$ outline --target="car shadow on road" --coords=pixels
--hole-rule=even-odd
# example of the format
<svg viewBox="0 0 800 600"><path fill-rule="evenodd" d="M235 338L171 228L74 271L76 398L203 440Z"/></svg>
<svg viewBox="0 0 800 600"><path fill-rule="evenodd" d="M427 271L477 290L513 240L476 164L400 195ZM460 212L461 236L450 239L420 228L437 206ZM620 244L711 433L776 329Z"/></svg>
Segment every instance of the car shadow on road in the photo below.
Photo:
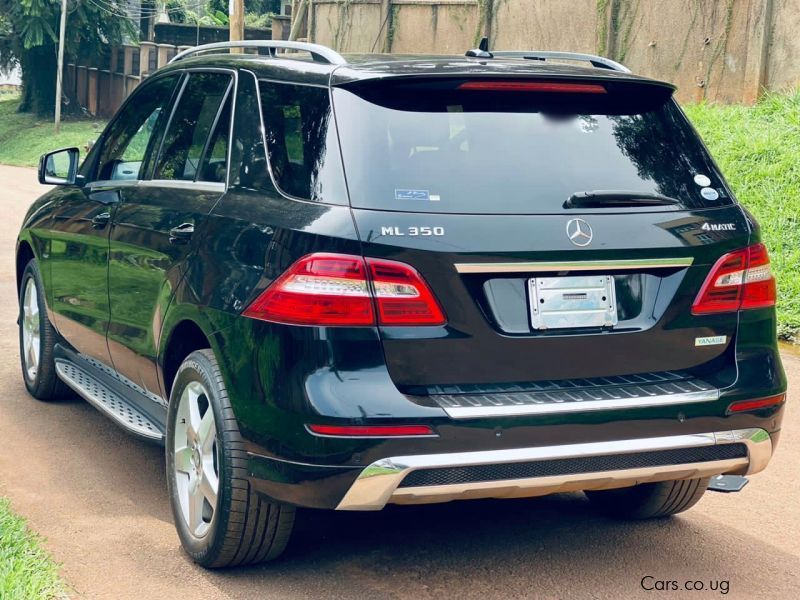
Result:
<svg viewBox="0 0 800 600"><path fill-rule="evenodd" d="M208 574L224 590L235 580L261 581L266 585L283 584L309 586L315 584L332 586L331 596L400 596L458 594L460 589L471 598L477 590L467 582L474 581L488 594L502 591L506 597L514 596L515 584L523 596L533 580L539 580L550 589L557 589L559 577L579 577L589 582L597 578L625 576L625 564L639 560L644 555L652 555L654 563L659 552L657 540L667 537L690 547L693 534L691 525L681 518L628 523L607 519L592 511L584 495L576 493L529 499L468 501L426 506L390 506L379 512L332 512L309 510L298 511L295 534L284 556L272 564Z"/></svg>

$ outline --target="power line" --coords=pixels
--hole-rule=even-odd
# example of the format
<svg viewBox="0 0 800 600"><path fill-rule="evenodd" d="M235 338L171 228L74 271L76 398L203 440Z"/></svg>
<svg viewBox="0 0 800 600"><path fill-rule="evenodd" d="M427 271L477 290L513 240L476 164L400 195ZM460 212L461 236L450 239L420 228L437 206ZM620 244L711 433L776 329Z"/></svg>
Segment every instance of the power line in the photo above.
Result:
<svg viewBox="0 0 800 600"><path fill-rule="evenodd" d="M110 0L85 0L102 11L113 16L134 20L138 20L144 17L158 16L163 13L172 14L176 14L187 11L196 11L205 7L208 1L202 1L196 4L188 4L184 6L171 8L165 8L162 10L145 8L140 5L138 9L126 8Z"/></svg>

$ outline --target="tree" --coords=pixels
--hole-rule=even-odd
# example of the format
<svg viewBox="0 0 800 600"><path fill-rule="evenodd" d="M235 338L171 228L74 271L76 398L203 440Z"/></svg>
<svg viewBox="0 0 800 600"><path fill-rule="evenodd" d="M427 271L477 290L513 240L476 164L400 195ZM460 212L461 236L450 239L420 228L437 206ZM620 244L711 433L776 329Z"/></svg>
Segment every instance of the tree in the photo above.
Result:
<svg viewBox="0 0 800 600"><path fill-rule="evenodd" d="M0 0L0 67L9 67L19 63L22 71L22 97L19 110L45 116L53 113L55 95L58 31L61 6L61 0ZM110 53L112 45L120 44L127 37L136 39L137 31L135 22L126 16L122 0L68 0L68 19L65 52L68 57L90 58L97 63Z"/></svg>

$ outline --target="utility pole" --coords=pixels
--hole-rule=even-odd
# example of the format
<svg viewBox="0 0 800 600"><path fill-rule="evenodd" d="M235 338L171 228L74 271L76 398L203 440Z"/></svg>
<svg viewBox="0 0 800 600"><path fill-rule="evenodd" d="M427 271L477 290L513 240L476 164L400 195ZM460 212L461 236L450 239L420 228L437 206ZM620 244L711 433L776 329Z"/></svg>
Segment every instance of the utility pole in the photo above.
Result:
<svg viewBox="0 0 800 600"><path fill-rule="evenodd" d="M229 0L229 24L230 32L229 37L230 41L240 41L244 40L244 0ZM243 49L241 48L232 48L231 53L241 53Z"/></svg>
<svg viewBox="0 0 800 600"><path fill-rule="evenodd" d="M60 25L59 42L57 64L56 96L55 101L55 122L54 127L56 136L60 132L61 110L62 84L66 25L67 7L67 0L62 0L61 5Z"/></svg>

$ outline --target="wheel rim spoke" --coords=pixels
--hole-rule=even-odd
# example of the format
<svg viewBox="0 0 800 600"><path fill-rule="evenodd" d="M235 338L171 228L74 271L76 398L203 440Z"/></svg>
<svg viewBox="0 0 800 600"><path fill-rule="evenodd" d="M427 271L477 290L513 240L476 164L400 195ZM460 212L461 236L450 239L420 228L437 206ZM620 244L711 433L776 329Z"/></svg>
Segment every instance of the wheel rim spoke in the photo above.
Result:
<svg viewBox="0 0 800 600"><path fill-rule="evenodd" d="M202 419L198 402L200 398L205 396L205 391L202 385L197 382L193 382L188 385L186 390L187 398L187 412L188 418L187 423L189 431L192 437L192 441L196 440Z"/></svg>
<svg viewBox="0 0 800 600"><path fill-rule="evenodd" d="M216 474L208 472L204 470L198 486L198 490L202 496L202 497L206 499L212 508L216 506L218 485Z"/></svg>
<svg viewBox="0 0 800 600"><path fill-rule="evenodd" d="M183 519L194 537L203 537L208 531L214 519L218 496L219 484L215 419L208 392L201 382L193 381L186 385L180 396L176 410L173 451L173 477Z"/></svg>
<svg viewBox="0 0 800 600"><path fill-rule="evenodd" d="M189 500L189 516L188 523L190 528L195 535L197 535L203 524L203 513L204 499L202 494L196 493L191 494Z"/></svg>
<svg viewBox="0 0 800 600"><path fill-rule="evenodd" d="M203 450L210 451L215 439L215 422L213 412L210 407L203 416L201 420L197 432L198 440Z"/></svg>
<svg viewBox="0 0 800 600"><path fill-rule="evenodd" d="M25 284L25 291L23 296L21 325L22 333L22 354L25 370L29 380L35 379L38 369L41 354L40 319L38 301L38 295L34 278L28 278Z"/></svg>

